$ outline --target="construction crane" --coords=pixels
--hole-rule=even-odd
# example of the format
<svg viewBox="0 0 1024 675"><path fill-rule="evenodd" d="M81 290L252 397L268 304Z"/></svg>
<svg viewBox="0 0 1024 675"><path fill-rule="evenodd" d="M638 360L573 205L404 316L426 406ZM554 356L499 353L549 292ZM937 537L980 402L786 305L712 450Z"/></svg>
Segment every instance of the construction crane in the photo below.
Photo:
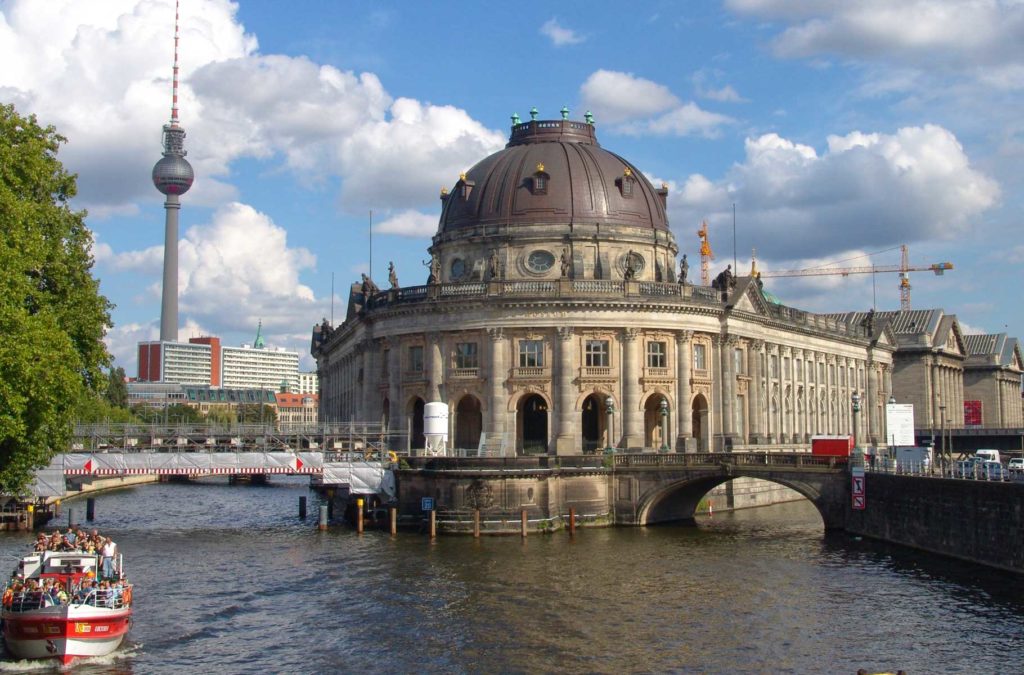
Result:
<svg viewBox="0 0 1024 675"><path fill-rule="evenodd" d="M710 275L709 264L711 260L714 260L714 254L712 250L708 239L707 224L705 219L697 233L701 241L700 251L701 261L701 282L703 286L710 286Z"/></svg>
<svg viewBox="0 0 1024 675"><path fill-rule="evenodd" d="M757 276L765 278L772 277L787 277L821 275L840 275L885 273L894 272L899 273L899 283L901 310L907 311L911 309L911 286L908 272L915 271L930 271L937 275L943 275L945 271L954 269L953 264L949 262L934 263L929 265L915 266L910 265L907 245L901 245L901 265L877 265L853 267L823 267L792 270L770 271L758 272ZM756 262L752 262L752 269L756 269Z"/></svg>

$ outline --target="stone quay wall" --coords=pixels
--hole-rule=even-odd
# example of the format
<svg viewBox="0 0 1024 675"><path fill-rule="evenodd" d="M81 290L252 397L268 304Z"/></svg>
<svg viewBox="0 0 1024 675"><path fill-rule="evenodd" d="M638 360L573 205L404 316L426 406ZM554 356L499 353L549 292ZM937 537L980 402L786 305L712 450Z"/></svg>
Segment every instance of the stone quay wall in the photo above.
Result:
<svg viewBox="0 0 1024 675"><path fill-rule="evenodd" d="M1024 484L1014 483L947 479L867 473L865 487L868 507L862 511L849 511L846 529L851 533L1016 572L1024 572Z"/></svg>

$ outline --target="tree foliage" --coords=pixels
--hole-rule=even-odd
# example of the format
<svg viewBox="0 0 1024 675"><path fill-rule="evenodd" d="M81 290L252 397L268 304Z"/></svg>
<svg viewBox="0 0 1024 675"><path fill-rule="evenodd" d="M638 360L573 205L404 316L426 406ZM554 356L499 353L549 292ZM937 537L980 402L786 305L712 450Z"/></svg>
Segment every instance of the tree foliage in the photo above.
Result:
<svg viewBox="0 0 1024 675"><path fill-rule="evenodd" d="M51 126L41 127L34 116L21 117L11 105L0 104L0 338L0 493L19 494L35 469L46 465L54 452L68 448L75 411L83 397L96 395L107 382L102 369L110 360L102 338L110 322L110 304L99 292L98 282L92 275L92 236L85 223L85 212L71 209L70 201L76 192L76 177L66 171L56 156L60 145L66 140Z"/></svg>

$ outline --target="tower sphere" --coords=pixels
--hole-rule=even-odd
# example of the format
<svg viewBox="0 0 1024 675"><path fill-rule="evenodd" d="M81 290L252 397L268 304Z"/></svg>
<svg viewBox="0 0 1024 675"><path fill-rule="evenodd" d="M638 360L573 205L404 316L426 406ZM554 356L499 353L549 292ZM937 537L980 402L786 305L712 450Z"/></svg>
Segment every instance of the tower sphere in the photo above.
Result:
<svg viewBox="0 0 1024 675"><path fill-rule="evenodd" d="M155 186L160 192L166 195L181 195L189 190L194 180L194 172L189 162L182 157L172 154L167 154L156 163L152 172L152 179Z"/></svg>

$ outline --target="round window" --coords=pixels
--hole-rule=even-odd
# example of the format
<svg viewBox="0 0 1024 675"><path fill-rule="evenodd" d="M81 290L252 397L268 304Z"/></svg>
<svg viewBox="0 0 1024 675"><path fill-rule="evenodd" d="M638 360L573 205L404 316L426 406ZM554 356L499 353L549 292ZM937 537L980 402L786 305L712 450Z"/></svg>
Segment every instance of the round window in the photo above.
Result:
<svg viewBox="0 0 1024 675"><path fill-rule="evenodd" d="M546 272L553 267L555 260L554 255L548 251L544 250L537 250L530 253L526 261L526 266L531 272L540 273Z"/></svg>
<svg viewBox="0 0 1024 675"><path fill-rule="evenodd" d="M630 251L621 257L619 262L621 271L628 278L633 278L641 273L645 267L645 261L642 255L634 251Z"/></svg>

